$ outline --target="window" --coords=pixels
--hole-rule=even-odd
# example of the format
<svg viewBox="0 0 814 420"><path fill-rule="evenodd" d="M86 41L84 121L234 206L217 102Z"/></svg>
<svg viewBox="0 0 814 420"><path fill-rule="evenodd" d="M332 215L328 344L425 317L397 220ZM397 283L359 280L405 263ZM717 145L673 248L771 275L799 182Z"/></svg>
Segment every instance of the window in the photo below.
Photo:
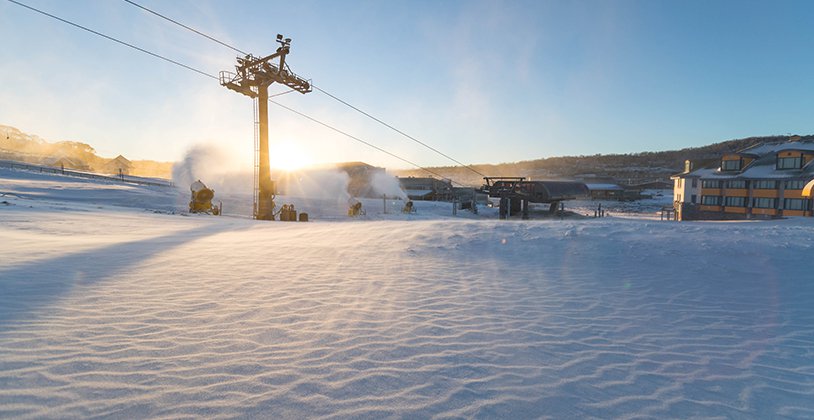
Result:
<svg viewBox="0 0 814 420"><path fill-rule="evenodd" d="M762 208L771 209L776 208L776 199L772 198L765 198L759 197L757 198L753 198L753 206L751 207L758 208Z"/></svg>
<svg viewBox="0 0 814 420"><path fill-rule="evenodd" d="M784 209L791 210L808 210L808 200L804 199L794 199L788 198L784 200Z"/></svg>
<svg viewBox="0 0 814 420"><path fill-rule="evenodd" d="M801 155L796 157L777 157L777 164L776 169L798 169L802 167L802 159Z"/></svg>
<svg viewBox="0 0 814 420"><path fill-rule="evenodd" d="M755 189L777 189L777 181L771 180L755 180L757 181L753 181L754 190Z"/></svg>
<svg viewBox="0 0 814 420"><path fill-rule="evenodd" d="M738 207L745 207L746 201L746 197L726 197L725 200L725 206Z"/></svg>
<svg viewBox="0 0 814 420"><path fill-rule="evenodd" d="M698 179L696 178L692 178L692 188L697 188L698 186Z"/></svg>
<svg viewBox="0 0 814 420"><path fill-rule="evenodd" d="M805 187L806 181L800 180L793 180L791 181L785 181L785 186L783 187L787 190L801 190Z"/></svg>
<svg viewBox="0 0 814 420"><path fill-rule="evenodd" d="M716 189L721 187L721 181L717 180L702 180L702 188L709 188Z"/></svg>
<svg viewBox="0 0 814 420"><path fill-rule="evenodd" d="M721 201L721 196L714 196L702 195L701 200L701 204L704 205L711 205L715 206L720 205Z"/></svg>
<svg viewBox="0 0 814 420"><path fill-rule="evenodd" d="M741 168L741 160L723 160L721 165L722 171L739 171Z"/></svg>
<svg viewBox="0 0 814 420"><path fill-rule="evenodd" d="M746 187L746 181L744 180L729 180L727 183L727 188L734 189L745 189Z"/></svg>
<svg viewBox="0 0 814 420"><path fill-rule="evenodd" d="M697 202L697 197L694 193L692 196L691 194L691 202L692 204L696 204Z"/></svg>

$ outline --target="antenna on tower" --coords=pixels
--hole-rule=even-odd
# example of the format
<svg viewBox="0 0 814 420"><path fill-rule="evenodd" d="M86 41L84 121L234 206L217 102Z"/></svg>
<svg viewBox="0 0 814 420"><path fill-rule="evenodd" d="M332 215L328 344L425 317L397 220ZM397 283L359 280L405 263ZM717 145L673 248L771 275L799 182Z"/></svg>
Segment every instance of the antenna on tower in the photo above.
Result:
<svg viewBox="0 0 814 420"><path fill-rule="evenodd" d="M285 61L287 55L290 51L291 38L284 38L282 34L277 34L276 42L280 44L275 53L262 58L257 58L250 54L237 58L236 72L221 71L219 76L220 84L225 87L254 99L255 103L255 152L254 183L254 218L260 220L274 220L276 185L271 178L269 158L268 135L268 104L269 100L268 87L275 82L285 85L293 90L304 94L312 91L311 82L291 72ZM272 63L273 59L277 59L277 63Z"/></svg>

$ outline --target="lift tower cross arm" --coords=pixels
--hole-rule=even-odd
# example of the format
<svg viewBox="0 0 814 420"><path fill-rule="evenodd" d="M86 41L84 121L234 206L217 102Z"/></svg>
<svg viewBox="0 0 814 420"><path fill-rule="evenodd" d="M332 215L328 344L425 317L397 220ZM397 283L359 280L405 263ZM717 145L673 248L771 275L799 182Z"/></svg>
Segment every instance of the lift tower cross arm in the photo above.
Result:
<svg viewBox="0 0 814 420"><path fill-rule="evenodd" d="M285 61L286 56L290 51L290 45L291 39L278 34L276 40L280 45L274 53L265 57L259 58L249 55L237 58L236 73L224 71L220 72L220 85L252 98L256 101L256 124L255 153L254 218L261 220L274 220L274 197L276 193L275 185L271 178L269 158L268 135L268 87L274 83L282 84L296 91L304 94L312 91L311 83L290 71ZM279 59L276 64L271 61L275 59Z"/></svg>

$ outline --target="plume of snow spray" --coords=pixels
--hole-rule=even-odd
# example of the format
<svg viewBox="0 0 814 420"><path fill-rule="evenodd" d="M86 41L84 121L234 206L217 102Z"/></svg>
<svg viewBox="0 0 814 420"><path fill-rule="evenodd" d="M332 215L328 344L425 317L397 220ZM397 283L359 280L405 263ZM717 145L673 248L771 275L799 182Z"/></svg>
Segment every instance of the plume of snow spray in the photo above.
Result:
<svg viewBox="0 0 814 420"><path fill-rule="evenodd" d="M286 203L295 204L300 211L306 211L316 218L323 218L327 217L334 218L346 214L348 203L351 198L348 189L350 179L347 173L330 169L332 170L312 170L278 174L280 197L280 203Z"/></svg>
<svg viewBox="0 0 814 420"><path fill-rule="evenodd" d="M183 159L175 164L172 169L172 177L175 184L181 186L187 185L199 179L205 180L216 169L218 152L213 146L203 145L196 145L187 151Z"/></svg>
<svg viewBox="0 0 814 420"><path fill-rule="evenodd" d="M350 196L348 192L349 177L347 173L333 170L322 170L320 171L309 171L290 174L286 182L284 189L284 194L288 196L324 200L333 200L344 203Z"/></svg>
<svg viewBox="0 0 814 420"><path fill-rule="evenodd" d="M235 171L236 159L226 151L213 145L196 145L189 149L182 160L174 165L172 172L173 182L183 191L196 180L200 180L208 187L215 191L215 201L223 203L225 213L245 215L252 215L253 174L250 170ZM187 198L181 198L179 204Z"/></svg>
<svg viewBox="0 0 814 420"><path fill-rule="evenodd" d="M250 171L234 171L234 158L226 151L211 145L194 145L186 154L182 160L174 165L172 171L173 182L181 188L194 182L199 179L209 187L221 193L231 193L252 194L253 177Z"/></svg>
<svg viewBox="0 0 814 420"><path fill-rule="evenodd" d="M401 188L399 183L397 177L388 175L384 172L376 172L371 180L371 186L374 192L378 195L386 194L388 197L395 198L399 198L406 201L408 198L405 192Z"/></svg>

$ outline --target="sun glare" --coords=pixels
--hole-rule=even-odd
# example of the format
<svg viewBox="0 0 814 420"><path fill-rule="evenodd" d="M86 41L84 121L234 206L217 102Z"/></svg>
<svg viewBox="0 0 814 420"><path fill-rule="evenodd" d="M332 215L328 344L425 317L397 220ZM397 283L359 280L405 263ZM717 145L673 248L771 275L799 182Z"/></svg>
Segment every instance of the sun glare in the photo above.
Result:
<svg viewBox="0 0 814 420"><path fill-rule="evenodd" d="M271 167L275 169L286 171L293 171L298 170L313 164L312 158L302 147L295 143L291 142L284 142L270 145L269 158Z"/></svg>

